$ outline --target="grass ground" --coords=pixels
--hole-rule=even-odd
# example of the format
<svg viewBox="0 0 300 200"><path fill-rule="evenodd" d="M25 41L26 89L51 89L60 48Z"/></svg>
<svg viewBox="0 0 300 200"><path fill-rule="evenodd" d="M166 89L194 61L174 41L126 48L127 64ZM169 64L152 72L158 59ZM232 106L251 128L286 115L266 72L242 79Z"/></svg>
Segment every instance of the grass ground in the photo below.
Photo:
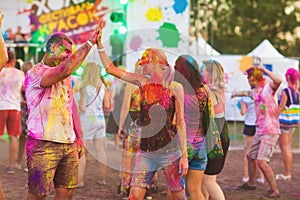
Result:
<svg viewBox="0 0 300 200"><path fill-rule="evenodd" d="M243 122L235 121L229 121L228 123L228 127L230 135L230 139L231 143L230 146L233 148L243 148L244 143L243 134L243 128L244 124ZM294 149L296 149L300 151L300 129L298 125L298 127L293 134L292 147ZM107 134L107 137L113 141L113 134Z"/></svg>
<svg viewBox="0 0 300 200"><path fill-rule="evenodd" d="M244 124L243 122L231 121L229 123L228 121L228 126L230 135L231 143L231 147L242 147L244 143L243 136L243 128ZM298 127L293 134L292 144L292 148L295 149L299 149L300 151L300 129L298 125Z"/></svg>

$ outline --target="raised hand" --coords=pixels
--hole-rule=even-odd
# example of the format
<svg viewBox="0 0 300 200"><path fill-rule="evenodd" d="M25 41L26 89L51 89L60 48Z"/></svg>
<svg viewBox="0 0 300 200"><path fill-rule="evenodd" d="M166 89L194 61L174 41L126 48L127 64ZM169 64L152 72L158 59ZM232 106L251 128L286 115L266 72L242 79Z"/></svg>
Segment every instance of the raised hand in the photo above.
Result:
<svg viewBox="0 0 300 200"><path fill-rule="evenodd" d="M103 31L102 33L105 23L105 22L102 18L100 19L98 25L99 23L99 33L97 39L97 43L99 46L102 42L102 35Z"/></svg>
<svg viewBox="0 0 300 200"><path fill-rule="evenodd" d="M263 71L265 70L265 68L263 64L262 60L259 56L258 59L259 63L258 68L259 69Z"/></svg>
<svg viewBox="0 0 300 200"><path fill-rule="evenodd" d="M100 25L102 24L98 23L94 30L94 31L89 40L90 41L94 44L97 42L97 38L99 34L100 29Z"/></svg>

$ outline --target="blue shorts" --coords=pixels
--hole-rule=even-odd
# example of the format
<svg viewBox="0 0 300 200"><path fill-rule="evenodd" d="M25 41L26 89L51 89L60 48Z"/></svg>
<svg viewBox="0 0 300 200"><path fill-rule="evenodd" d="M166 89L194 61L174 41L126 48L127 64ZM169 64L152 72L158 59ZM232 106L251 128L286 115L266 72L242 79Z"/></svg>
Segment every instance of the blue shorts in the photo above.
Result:
<svg viewBox="0 0 300 200"><path fill-rule="evenodd" d="M207 156L206 143L204 139L204 143L203 141L198 148L188 151L189 159L189 169L196 170L204 171L206 168L206 167L208 160ZM193 155L190 155L191 154Z"/></svg>
<svg viewBox="0 0 300 200"><path fill-rule="evenodd" d="M150 188L151 182L156 172L161 167L165 175L167 181L168 189L173 192L180 191L184 189L180 176L179 171L179 167L180 151L176 151L169 153L162 154L152 153L148 153L143 151L139 151L139 153L136 162L132 179L132 182L131 186L136 187L146 188Z"/></svg>

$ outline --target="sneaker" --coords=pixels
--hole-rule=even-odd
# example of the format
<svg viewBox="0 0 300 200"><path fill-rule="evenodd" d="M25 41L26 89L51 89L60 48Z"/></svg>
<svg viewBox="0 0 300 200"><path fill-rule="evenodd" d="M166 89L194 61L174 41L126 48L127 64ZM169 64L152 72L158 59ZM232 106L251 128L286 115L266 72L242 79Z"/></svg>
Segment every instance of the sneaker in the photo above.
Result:
<svg viewBox="0 0 300 200"><path fill-rule="evenodd" d="M256 190L256 186L252 186L247 183L244 183L244 184L238 187L238 189L245 190Z"/></svg>
<svg viewBox="0 0 300 200"><path fill-rule="evenodd" d="M257 183L264 184L265 180L264 182L264 178L257 178L256 181Z"/></svg>
<svg viewBox="0 0 300 200"><path fill-rule="evenodd" d="M249 177L243 177L242 180L242 182L247 183L249 181Z"/></svg>
<svg viewBox="0 0 300 200"><path fill-rule="evenodd" d="M97 181L98 185L102 186L107 185L106 181L104 180L102 181L98 181L98 183Z"/></svg>
<svg viewBox="0 0 300 200"><path fill-rule="evenodd" d="M15 164L15 168L19 170L23 169L22 168L22 164L18 164L17 161Z"/></svg>
<svg viewBox="0 0 300 200"><path fill-rule="evenodd" d="M283 181L290 181L291 179L291 175L286 176L282 174L277 174L275 177L276 180Z"/></svg>
<svg viewBox="0 0 300 200"><path fill-rule="evenodd" d="M279 192L273 191L274 190L270 190L262 197L266 198L271 199L279 198L280 196Z"/></svg>
<svg viewBox="0 0 300 200"><path fill-rule="evenodd" d="M9 174L14 174L14 170L12 168L8 167L6 169L6 173Z"/></svg>

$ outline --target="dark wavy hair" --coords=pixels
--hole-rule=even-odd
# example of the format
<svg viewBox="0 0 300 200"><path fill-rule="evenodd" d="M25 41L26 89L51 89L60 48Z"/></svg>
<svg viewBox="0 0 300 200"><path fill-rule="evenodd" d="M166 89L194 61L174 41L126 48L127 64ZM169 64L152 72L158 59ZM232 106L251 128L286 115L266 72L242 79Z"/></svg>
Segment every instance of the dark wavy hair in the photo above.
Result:
<svg viewBox="0 0 300 200"><path fill-rule="evenodd" d="M186 93L194 93L195 89L196 89L203 86L202 76L200 75L199 66L197 62L192 56L188 55L182 55L177 58L177 59L175 63L175 69L176 71L174 80L182 84L183 88Z"/></svg>

